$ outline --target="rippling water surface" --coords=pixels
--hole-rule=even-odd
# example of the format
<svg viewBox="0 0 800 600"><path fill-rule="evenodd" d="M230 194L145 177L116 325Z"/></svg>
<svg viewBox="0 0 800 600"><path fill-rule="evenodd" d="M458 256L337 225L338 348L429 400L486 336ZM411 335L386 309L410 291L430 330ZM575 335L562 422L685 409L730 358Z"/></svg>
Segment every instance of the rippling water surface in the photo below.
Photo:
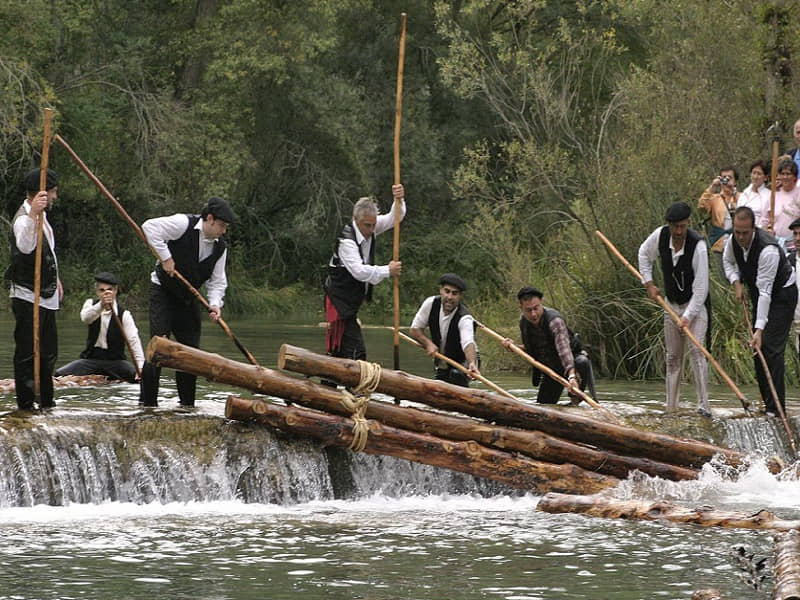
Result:
<svg viewBox="0 0 800 600"><path fill-rule="evenodd" d="M419 599L605 599L689 598L695 589L717 587L727 599L770 598L772 580L753 583L752 565L772 554L771 533L537 513L538 496L428 495L406 494L396 491L347 501L335 500L291 505L247 504L234 498L194 503L101 503L0 509L0 600L137 598L236 599L264 598ZM622 498L666 499L690 506L708 504L724 510L755 511L765 507L786 518L800 518L800 485L794 479L780 480L757 463L735 483L707 468L699 481L674 483L644 478L623 482L615 494ZM283 340L320 351L322 330L297 326L229 322L232 329L265 365L274 366L276 350ZM57 391L58 413L126 415L138 412L136 385ZM622 414L660 409L663 398L663 384L599 383L602 398ZM221 416L230 389L200 380L198 412ZM84 329L60 323L62 363L78 353ZM230 341L206 323L203 347L239 359ZM430 363L413 349L405 349L400 360L406 369L426 376ZM719 416L736 412L736 400L723 388L715 388L714 410ZM525 378L508 376L498 380L522 395L533 396ZM176 395L167 370L161 410L172 410ZM10 348L0 349L0 363L10 377ZM0 397L0 411L13 409L13 396ZM693 388L686 386L687 406L693 404ZM384 340L370 331L369 345ZM392 362L388 343L385 363Z"/></svg>

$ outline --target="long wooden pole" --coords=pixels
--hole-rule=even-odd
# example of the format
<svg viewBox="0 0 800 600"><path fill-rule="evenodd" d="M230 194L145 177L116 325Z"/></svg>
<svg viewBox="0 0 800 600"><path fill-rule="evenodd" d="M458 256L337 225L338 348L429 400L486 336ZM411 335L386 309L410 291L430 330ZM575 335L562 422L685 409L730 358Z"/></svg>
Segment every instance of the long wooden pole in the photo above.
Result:
<svg viewBox="0 0 800 600"><path fill-rule="evenodd" d="M772 146L771 169L770 178L771 176L770 187L770 202L769 225L770 231L774 232L775 208L775 198L777 182L778 163L779 141L777 136L773 139Z"/></svg>
<svg viewBox="0 0 800 600"><path fill-rule="evenodd" d="M745 411L750 415L750 403L732 380L719 364L703 345L694 335L689 328L682 325L681 319L673 309L668 304L659 293L656 300L672 318L690 340L705 356L732 390L740 401ZM613 254L620 260L637 279L641 282L642 276L635 267L628 262L611 241L606 238L599 230L595 230L596 234Z"/></svg>
<svg viewBox="0 0 800 600"><path fill-rule="evenodd" d="M132 219L121 205L102 183L83 162L69 145L60 135L56 134L54 139L65 148L76 163L110 201L115 208L158 260L160 259L156 251L150 244L140 226ZM234 343L251 364L260 366L255 358L232 332L225 321L220 317L216 322ZM206 309L211 310L208 302L196 288L181 274L176 270L172 273Z"/></svg>
<svg viewBox="0 0 800 600"><path fill-rule="evenodd" d="M762 368L779 415L791 446L795 457L797 454L797 449L794 437L790 429L785 412L779 398L766 360L760 347L754 349L759 358ZM742 299L742 305L748 329L752 335L753 329L747 307L746 302Z"/></svg>
<svg viewBox="0 0 800 600"><path fill-rule="evenodd" d="M601 411L616 423L621 424L620 420L612 413L601 406L592 398L577 386L573 384L552 369L532 357L526 352L515 344L512 343L510 349L528 362L537 369L541 371L568 389L568 392L579 396L591 406ZM506 339L502 336L477 320L474 320L475 324L492 337L502 343Z"/></svg>
<svg viewBox="0 0 800 600"><path fill-rule="evenodd" d="M433 356L438 359L465 373L470 377L477 379L498 393L512 399L517 400L515 396L481 375L472 372L461 364L454 360L438 352L434 352ZM399 331L399 337L423 350L425 349L423 345L416 340Z"/></svg>
<svg viewBox="0 0 800 600"><path fill-rule="evenodd" d="M399 45L399 52L396 91L396 105L394 135L394 185L401 185L400 170L400 137L402 113L402 95L405 47L406 13L401 13L401 33ZM399 370L400 301L399 296L399 275L393 275L393 310L394 314L393 361L394 369ZM393 254L393 261L399 261L400 235L400 201L395 198L394 203Z"/></svg>
<svg viewBox="0 0 800 600"><path fill-rule="evenodd" d="M41 362L40 341L40 316L39 311L41 291L41 272L44 213L40 212L37 217L37 242L35 254L34 277L33 327L33 385L34 399L38 400L40 392ZM52 109L44 108L44 131L40 172L40 180L39 191L47 191L47 174L48 170Z"/></svg>

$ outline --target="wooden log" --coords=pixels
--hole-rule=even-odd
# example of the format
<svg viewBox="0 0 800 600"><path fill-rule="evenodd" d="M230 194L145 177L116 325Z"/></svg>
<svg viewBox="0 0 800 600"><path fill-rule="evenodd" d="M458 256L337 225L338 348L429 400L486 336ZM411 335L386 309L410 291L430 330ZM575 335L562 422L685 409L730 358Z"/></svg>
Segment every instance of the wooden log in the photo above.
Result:
<svg viewBox="0 0 800 600"><path fill-rule="evenodd" d="M515 488L540 493L551 490L581 490L592 493L612 487L619 482L616 478L589 472L572 465L555 465L485 447L473 441L461 442L442 439L431 435L410 432L384 425L374 420L368 420L369 432L363 452L371 454L388 455L420 463L449 469L496 481ZM249 405L252 420L284 431L315 438L325 445L349 447L353 440L353 420L344 417L293 406L286 406L254 399ZM226 415L241 414L243 409L239 398L230 397L226 406ZM239 402L239 408L235 411L228 407Z"/></svg>
<svg viewBox="0 0 800 600"><path fill-rule="evenodd" d="M532 458L555 464L572 464L591 471L624 479L635 469L650 475L672 480L683 480L696 479L698 471L643 458L623 456L579 445L536 431L515 429L483 423L470 418L454 416L410 407L400 407L388 402L372 400L368 404L365 416L392 427L458 441L475 441L494 448L521 453ZM341 392L303 379L292 392L292 396L285 399L311 408L349 417L349 411L341 404ZM248 418L254 413L249 404L254 401L238 397L235 402L229 401L226 408L228 418L243 420Z"/></svg>
<svg viewBox="0 0 800 600"><path fill-rule="evenodd" d="M647 457L653 460L686 467L698 467L709 461L716 455L722 455L729 464L737 466L743 463L744 455L738 452L699 441L642 431L630 427L605 422L539 405L531 405L480 390L462 387L414 376L403 372L383 369L377 390L395 398L412 400L443 410L462 412L478 418L490 420L500 424L542 431L557 437L587 444L622 454ZM360 368L357 361L323 356L295 346L284 344L279 351L278 367L308 375L315 375L334 380L348 386L356 385L360 378Z"/></svg>
<svg viewBox="0 0 800 600"><path fill-rule="evenodd" d="M727 528L736 528L787 531L800 527L800 520L783 520L770 511L763 510L751 515L741 513L718 511L708 507L700 507L693 509L666 502L648 502L636 500L629 501L597 496L586 496L548 493L540 501L536 509L550 513L578 513L596 517L650 520L660 520L681 523L692 523L707 527L715 526Z"/></svg>
<svg viewBox="0 0 800 600"><path fill-rule="evenodd" d="M774 600L800 600L800 532L794 530L778 534L776 539L774 569L775 579L773 596Z"/></svg>

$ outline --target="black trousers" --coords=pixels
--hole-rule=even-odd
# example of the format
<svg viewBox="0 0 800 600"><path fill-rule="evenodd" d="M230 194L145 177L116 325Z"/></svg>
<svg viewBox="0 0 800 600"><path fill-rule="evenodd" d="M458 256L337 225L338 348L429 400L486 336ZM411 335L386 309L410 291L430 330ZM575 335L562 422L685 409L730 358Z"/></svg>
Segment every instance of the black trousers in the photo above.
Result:
<svg viewBox="0 0 800 600"><path fill-rule="evenodd" d="M151 283L149 309L150 331L151 337L158 336L168 337L172 334L178 342L191 347L200 347L202 307L195 301L188 303L170 293L160 285ZM161 369L145 361L142 370L140 393L140 404L147 406L158 406L158 394ZM175 375L180 405L185 406L195 406L196 375L176 370Z"/></svg>
<svg viewBox="0 0 800 600"><path fill-rule="evenodd" d="M111 379L124 380L133 383L136 378L136 368L132 363L126 360L93 359L90 358L86 359L78 359L67 364L59 368L55 373L57 377L69 375L103 375Z"/></svg>
<svg viewBox="0 0 800 600"><path fill-rule="evenodd" d="M444 381L456 385L464 387L469 387L470 378L463 372L453 367L446 368L435 368L435 374L434 378L437 380Z"/></svg>
<svg viewBox="0 0 800 600"><path fill-rule="evenodd" d="M561 384L545 374L542 374L537 397L537 403L548 404L552 404L557 403L564 388ZM583 392L591 381L593 386L593 374L590 360L586 354L579 354L574 357L576 371L577 371L580 378L580 388ZM557 373L562 376L566 376L563 367L559 366L554 368L552 365L548 365Z"/></svg>
<svg viewBox="0 0 800 600"><path fill-rule="evenodd" d="M13 297L12 308L15 318L15 326L14 333L15 349L13 361L17 404L19 409L30 410L35 409L34 400L33 304ZM39 404L41 408L49 408L54 406L52 377L57 357L58 340L56 322L56 312L39 306L40 379L39 384Z"/></svg>
<svg viewBox="0 0 800 600"><path fill-rule="evenodd" d="M331 356L356 360L366 360L367 356L366 349L361 328L357 319L357 314L345 320L345 327L341 342L340 348L331 352Z"/></svg>
<svg viewBox="0 0 800 600"><path fill-rule="evenodd" d="M791 327L798 294L796 284L783 288L773 295L768 315L768 321L762 333L762 343L761 348L781 406L785 408L785 349ZM765 401L766 410L777 413L776 401L772 393L759 357L755 355L754 359L755 371L761 396ZM755 314L753 314L753 324L755 321Z"/></svg>

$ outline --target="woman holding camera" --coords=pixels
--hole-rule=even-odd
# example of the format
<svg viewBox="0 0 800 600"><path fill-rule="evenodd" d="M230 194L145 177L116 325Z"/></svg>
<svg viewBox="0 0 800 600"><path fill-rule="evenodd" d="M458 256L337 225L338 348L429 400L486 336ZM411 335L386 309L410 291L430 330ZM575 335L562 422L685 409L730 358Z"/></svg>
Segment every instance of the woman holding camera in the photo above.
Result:
<svg viewBox="0 0 800 600"><path fill-rule="evenodd" d="M698 209L709 214L710 218L709 241L719 272L724 276L722 268L722 255L725 244L732 230L732 220L740 195L736 190L738 175L734 167L723 167L698 200Z"/></svg>

